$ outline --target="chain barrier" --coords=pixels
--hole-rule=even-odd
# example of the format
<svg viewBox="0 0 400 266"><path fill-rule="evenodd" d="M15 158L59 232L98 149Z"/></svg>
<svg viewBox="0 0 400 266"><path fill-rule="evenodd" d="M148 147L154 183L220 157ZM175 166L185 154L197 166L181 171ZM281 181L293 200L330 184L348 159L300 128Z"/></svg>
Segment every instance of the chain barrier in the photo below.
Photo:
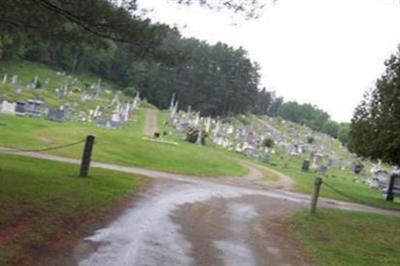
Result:
<svg viewBox="0 0 400 266"><path fill-rule="evenodd" d="M67 144L65 144L57 146L49 147L41 149L30 149L32 150L21 149L15 148L15 151L12 152L43 152L48 151L61 149L77 145L85 142L85 140L81 140L79 141Z"/></svg>
<svg viewBox="0 0 400 266"><path fill-rule="evenodd" d="M366 202L348 194L334 187L328 183L324 181L323 180L323 184L330 189L340 195L355 202L356 203L368 206L369 207L382 209L396 211L400 211L400 208L393 207L389 207L374 205L367 203Z"/></svg>

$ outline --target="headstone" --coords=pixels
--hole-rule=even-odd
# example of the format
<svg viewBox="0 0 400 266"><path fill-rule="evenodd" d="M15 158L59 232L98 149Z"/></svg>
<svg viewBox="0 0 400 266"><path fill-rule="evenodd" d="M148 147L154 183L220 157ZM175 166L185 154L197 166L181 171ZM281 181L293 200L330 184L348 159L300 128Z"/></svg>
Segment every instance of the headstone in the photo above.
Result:
<svg viewBox="0 0 400 266"><path fill-rule="evenodd" d="M26 103L22 101L17 101L16 104L15 109L15 113L17 113L19 115L25 115L25 113Z"/></svg>
<svg viewBox="0 0 400 266"><path fill-rule="evenodd" d="M12 103L5 100L2 101L4 102L2 102L0 111L3 113L14 114L15 112L16 107L16 103Z"/></svg>
<svg viewBox="0 0 400 266"><path fill-rule="evenodd" d="M100 107L101 106L97 105L93 113L93 116L95 119L101 115L100 112Z"/></svg>
<svg viewBox="0 0 400 266"><path fill-rule="evenodd" d="M328 166L320 166L319 169L319 174L320 174L324 176L326 176L328 168L326 167Z"/></svg>
<svg viewBox="0 0 400 266"><path fill-rule="evenodd" d="M256 147L249 145L248 146L244 148L242 153L246 156L251 157L257 157L259 155L259 151Z"/></svg>
<svg viewBox="0 0 400 266"><path fill-rule="evenodd" d="M211 118L209 117L206 118L205 126L205 130L208 134L210 132L211 124Z"/></svg>
<svg viewBox="0 0 400 266"><path fill-rule="evenodd" d="M202 141L202 134L203 136L202 131L200 128L198 135L197 134L196 144L198 145L202 145L203 144Z"/></svg>
<svg viewBox="0 0 400 266"><path fill-rule="evenodd" d="M115 129L119 128L121 125L121 123L120 122L112 121L111 119L107 119L103 120L102 119L98 119L97 121L96 119L97 126L102 127L108 128Z"/></svg>
<svg viewBox="0 0 400 266"><path fill-rule="evenodd" d="M171 112L171 116L169 117L173 118L175 117L178 111L178 101L176 101L173 106Z"/></svg>
<svg viewBox="0 0 400 266"><path fill-rule="evenodd" d="M265 163L269 164L271 161L270 154L266 153L263 157L262 161Z"/></svg>
<svg viewBox="0 0 400 266"><path fill-rule="evenodd" d="M311 157L311 163L310 167L311 169L315 169L315 170L319 169L320 166L322 161L322 154L318 153L313 153Z"/></svg>
<svg viewBox="0 0 400 266"><path fill-rule="evenodd" d="M309 171L310 165L310 161L308 160L304 160L302 166L302 171L307 172Z"/></svg>
<svg viewBox="0 0 400 266"><path fill-rule="evenodd" d="M171 113L173 111L175 104L175 93L173 93L171 98L169 110Z"/></svg>
<svg viewBox="0 0 400 266"><path fill-rule="evenodd" d="M219 134L220 128L221 125L219 119L216 123L216 125L214 129L214 137Z"/></svg>
<svg viewBox="0 0 400 266"><path fill-rule="evenodd" d="M43 103L43 101L37 100L29 99L25 106L25 114L32 117L39 117L41 114L41 107Z"/></svg>
<svg viewBox="0 0 400 266"><path fill-rule="evenodd" d="M131 105L127 104L124 110L123 117L123 118L125 122L129 120L130 106Z"/></svg>
<svg viewBox="0 0 400 266"><path fill-rule="evenodd" d="M121 118L119 112L115 112L115 110L112 115L111 120L113 122L121 122Z"/></svg>
<svg viewBox="0 0 400 266"><path fill-rule="evenodd" d="M95 88L96 88L95 97L98 97L100 95L101 91L101 79L100 77L97 81Z"/></svg>
<svg viewBox="0 0 400 266"><path fill-rule="evenodd" d="M36 89L38 85L38 78L37 74L34 78L31 87L32 85L32 89Z"/></svg>
<svg viewBox="0 0 400 266"><path fill-rule="evenodd" d="M356 174L360 174L364 167L361 163L358 163L354 165L354 173Z"/></svg>
<svg viewBox="0 0 400 266"><path fill-rule="evenodd" d="M67 96L69 92L68 91L69 87L68 84L65 84L63 88L62 96L63 94L63 96Z"/></svg>
<svg viewBox="0 0 400 266"><path fill-rule="evenodd" d="M134 110L135 110L139 109L140 103L140 93L141 92L137 91L136 95L133 101L132 108Z"/></svg>
<svg viewBox="0 0 400 266"><path fill-rule="evenodd" d="M57 122L64 122L65 118L65 112L64 108L52 109L54 108L49 108L48 110L47 117L45 117L49 120Z"/></svg>
<svg viewBox="0 0 400 266"><path fill-rule="evenodd" d="M11 79L11 84L16 85L18 80L18 75L13 75Z"/></svg>
<svg viewBox="0 0 400 266"><path fill-rule="evenodd" d="M200 112L198 112L197 111L196 116L194 120L194 125L197 126L199 125L200 119Z"/></svg>

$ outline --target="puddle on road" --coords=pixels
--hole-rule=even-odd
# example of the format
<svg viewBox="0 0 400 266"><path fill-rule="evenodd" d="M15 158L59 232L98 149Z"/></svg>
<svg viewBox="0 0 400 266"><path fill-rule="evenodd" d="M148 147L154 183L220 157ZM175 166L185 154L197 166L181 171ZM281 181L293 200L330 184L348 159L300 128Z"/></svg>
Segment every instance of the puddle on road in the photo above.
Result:
<svg viewBox="0 0 400 266"><path fill-rule="evenodd" d="M100 243L98 249L87 257L78 263L82 266L95 265L100 266L147 265L188 265L192 264L192 258L190 257L191 245L180 232L180 226L172 222L170 216L175 209L180 205L187 203L202 202L215 197L220 198L230 198L239 197L251 193L237 188L217 185L210 186L206 185L180 184L175 184L171 187L170 183L167 189L165 185L155 188L150 194L146 196L133 207L128 209L124 214L106 228L97 231L85 240L96 243ZM241 208L244 217L250 215L255 215L246 206Z"/></svg>
<svg viewBox="0 0 400 266"><path fill-rule="evenodd" d="M233 266L255 266L256 264L254 260L254 257L251 250L245 245L241 243L232 242L228 241L214 241L214 245L218 250L222 251L222 259L226 265Z"/></svg>

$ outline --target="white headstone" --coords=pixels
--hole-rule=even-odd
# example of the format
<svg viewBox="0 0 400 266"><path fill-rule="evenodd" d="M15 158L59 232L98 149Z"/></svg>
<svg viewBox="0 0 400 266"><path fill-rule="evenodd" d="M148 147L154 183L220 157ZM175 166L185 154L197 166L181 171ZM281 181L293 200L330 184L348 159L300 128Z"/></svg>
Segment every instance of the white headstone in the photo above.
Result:
<svg viewBox="0 0 400 266"><path fill-rule="evenodd" d="M101 79L100 77L97 81L96 86L95 85L96 90L95 97L98 97L100 95L101 91Z"/></svg>
<svg viewBox="0 0 400 266"><path fill-rule="evenodd" d="M173 93L172 96L170 103L169 111L170 110L172 112L175 105L175 93Z"/></svg>
<svg viewBox="0 0 400 266"><path fill-rule="evenodd" d="M196 144L198 145L202 145L202 130L200 129L197 137Z"/></svg>
<svg viewBox="0 0 400 266"><path fill-rule="evenodd" d="M37 88L38 82L38 76L36 75L33 80L32 84L32 88L35 89Z"/></svg>
<svg viewBox="0 0 400 266"><path fill-rule="evenodd" d="M209 117L207 117L205 124L205 130L208 134L209 133L211 126L211 118Z"/></svg>
<svg viewBox="0 0 400 266"><path fill-rule="evenodd" d="M130 106L128 103L125 108L124 112L123 116L124 114L124 121L128 121L129 119Z"/></svg>
<svg viewBox="0 0 400 266"><path fill-rule="evenodd" d="M12 103L5 100L4 100L1 105L1 107L0 111L4 113L14 114L15 112L16 107L16 103Z"/></svg>
<svg viewBox="0 0 400 266"><path fill-rule="evenodd" d="M194 125L197 126L199 125L200 119L200 112L197 112L196 115L194 122Z"/></svg>
<svg viewBox="0 0 400 266"><path fill-rule="evenodd" d="M14 85L16 85L18 81L18 75L13 75L11 79L11 83Z"/></svg>
<svg viewBox="0 0 400 266"><path fill-rule="evenodd" d="M96 118L99 116L100 108L101 107L97 105L93 113L93 117Z"/></svg>

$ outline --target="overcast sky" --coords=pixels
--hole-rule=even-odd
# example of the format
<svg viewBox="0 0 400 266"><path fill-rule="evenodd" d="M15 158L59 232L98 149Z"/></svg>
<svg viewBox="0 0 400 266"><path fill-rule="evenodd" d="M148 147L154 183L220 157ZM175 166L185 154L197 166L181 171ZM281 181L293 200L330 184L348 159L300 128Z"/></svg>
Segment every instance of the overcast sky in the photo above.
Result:
<svg viewBox="0 0 400 266"><path fill-rule="evenodd" d="M355 107L361 99L364 92L371 87L384 70L384 62L400 43L400 1L396 0L280 0L276 3L268 5L259 19L248 21L231 17L228 13L210 11L196 6L184 7L177 5L174 0L139 0L140 6L153 9L148 15L153 20L176 25L184 36L202 39L212 44L220 41L236 47L243 46L249 53L249 57L261 65L262 85L288 100L293 100L315 104L326 111L337 121L349 121Z"/></svg>

